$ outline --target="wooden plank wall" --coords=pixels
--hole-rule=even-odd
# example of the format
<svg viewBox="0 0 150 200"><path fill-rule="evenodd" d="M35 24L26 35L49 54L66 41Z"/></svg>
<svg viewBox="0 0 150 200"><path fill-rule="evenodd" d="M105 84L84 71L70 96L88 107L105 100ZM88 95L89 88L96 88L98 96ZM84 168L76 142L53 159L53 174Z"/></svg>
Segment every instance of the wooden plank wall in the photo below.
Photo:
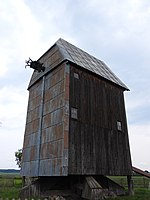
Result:
<svg viewBox="0 0 150 200"><path fill-rule="evenodd" d="M70 123L69 144L69 174L92 174L115 175L126 175L131 174L131 161L128 136L126 117L124 102L123 90L107 81L88 73L85 71L76 68L72 66L70 76L70 111L71 113L72 107L77 113L77 119L70 113ZM122 131L118 131L117 126L117 121L121 122L122 126Z"/></svg>
<svg viewBox="0 0 150 200"><path fill-rule="evenodd" d="M25 133L24 137L23 156L23 162L22 167L21 174L25 176L66 176L68 173L68 143L69 121L69 67L64 63L45 76L44 83L44 92L42 96L42 86L43 82L40 80L33 85L32 86L29 91L29 99L27 116ZM39 130L40 122L42 127ZM42 106L42 109L39 108ZM41 122L38 121L41 119Z"/></svg>
<svg viewBox="0 0 150 200"><path fill-rule="evenodd" d="M27 111L26 124L24 137L23 152L23 158L21 171L22 175L30 176L28 175L32 174L32 176L37 176L38 172L38 137L40 122L40 112L41 108L42 88L42 80L41 80L35 84L30 90L29 94L28 107Z"/></svg>

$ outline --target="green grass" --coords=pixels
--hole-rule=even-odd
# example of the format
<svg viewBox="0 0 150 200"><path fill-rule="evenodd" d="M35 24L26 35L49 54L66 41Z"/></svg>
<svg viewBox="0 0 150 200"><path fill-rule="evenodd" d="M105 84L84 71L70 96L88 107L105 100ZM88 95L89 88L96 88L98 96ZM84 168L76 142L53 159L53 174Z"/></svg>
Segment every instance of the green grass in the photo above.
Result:
<svg viewBox="0 0 150 200"><path fill-rule="evenodd" d="M0 198L6 198L4 199L9 198L10 199L15 198L19 198L19 192L18 188L13 187L9 188L3 187L5 188L1 188L0 191Z"/></svg>
<svg viewBox="0 0 150 200"><path fill-rule="evenodd" d="M134 176L133 175L132 180L133 178L134 188L148 188L150 180L150 179L142 176ZM111 179L122 186L126 188L127 188L127 177L125 176L110 176L112 177L108 177Z"/></svg>
<svg viewBox="0 0 150 200"><path fill-rule="evenodd" d="M150 200L150 190L146 189L141 189L137 188L139 189L135 189L135 195L133 196L125 196L114 198L117 200ZM110 200L112 200L112 198L107 199Z"/></svg>
<svg viewBox="0 0 150 200"><path fill-rule="evenodd" d="M7 174L1 173L0 176L0 198L18 198L19 196L19 192L22 186L22 179L19 174Z"/></svg>
<svg viewBox="0 0 150 200"><path fill-rule="evenodd" d="M135 195L133 196L124 196L116 198L116 200L150 200L150 190L148 188L150 180L150 179L142 176L134 176L132 177L134 185L134 189ZM121 185L127 189L127 177L125 176L110 176L112 177L108 177L110 178L117 183Z"/></svg>

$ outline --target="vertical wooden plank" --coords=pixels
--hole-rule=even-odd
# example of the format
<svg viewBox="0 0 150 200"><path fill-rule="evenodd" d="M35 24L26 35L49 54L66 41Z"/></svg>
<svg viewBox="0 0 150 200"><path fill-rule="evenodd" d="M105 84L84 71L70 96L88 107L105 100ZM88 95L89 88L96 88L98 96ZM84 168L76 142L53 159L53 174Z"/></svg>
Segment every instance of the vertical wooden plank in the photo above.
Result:
<svg viewBox="0 0 150 200"><path fill-rule="evenodd" d="M70 117L70 127L69 150L69 174L94 174L115 175L119 175L130 174L131 163L129 146L127 137L128 135L126 123L125 112L123 97L123 90L120 88L113 85L108 82L85 71L80 70L72 66L71 70L70 79L70 107L76 108L78 111L78 119L74 119ZM120 120L122 124L122 131L118 131L117 126L117 121Z"/></svg>

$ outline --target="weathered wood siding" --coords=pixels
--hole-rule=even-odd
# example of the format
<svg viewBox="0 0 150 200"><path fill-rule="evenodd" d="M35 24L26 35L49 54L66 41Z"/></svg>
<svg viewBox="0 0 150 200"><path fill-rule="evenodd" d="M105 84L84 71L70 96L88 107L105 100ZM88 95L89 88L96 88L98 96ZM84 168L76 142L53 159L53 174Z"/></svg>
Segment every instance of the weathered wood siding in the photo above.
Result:
<svg viewBox="0 0 150 200"><path fill-rule="evenodd" d="M44 105L43 112L42 131L41 138L40 161L40 165L39 176L54 176L67 175L68 163L68 150L67 143L68 131L65 126L67 119L66 119L69 113L66 108L69 104L69 95L67 100L67 94L68 84L67 80L69 80L69 75L66 71L67 67L64 63L63 65L58 67L57 69L50 73L46 77L45 84Z"/></svg>
<svg viewBox="0 0 150 200"><path fill-rule="evenodd" d="M34 87L30 88L29 95L28 106L25 131L24 137L23 154L22 171L22 175L30 176L28 175L32 174L32 176L37 176L38 170L38 137L40 125L40 118L41 114L40 110L41 110L42 86L42 80L39 81L39 82L32 86Z"/></svg>
<svg viewBox="0 0 150 200"><path fill-rule="evenodd" d="M64 176L68 174L68 143L69 121L69 67L64 63L59 66L46 75L31 86L29 90L29 99L27 116L25 134L24 138L23 155L23 162L22 167L21 174L25 176L57 176L64 175Z"/></svg>
<svg viewBox="0 0 150 200"><path fill-rule="evenodd" d="M88 73L84 70L71 67L70 78L70 121L69 144L69 174L92 174L115 175L126 175L131 174L131 162L127 126L125 109L123 91L120 87L113 85L109 82L97 76L97 77L92 74ZM122 128L121 132L117 129L117 121L121 122Z"/></svg>

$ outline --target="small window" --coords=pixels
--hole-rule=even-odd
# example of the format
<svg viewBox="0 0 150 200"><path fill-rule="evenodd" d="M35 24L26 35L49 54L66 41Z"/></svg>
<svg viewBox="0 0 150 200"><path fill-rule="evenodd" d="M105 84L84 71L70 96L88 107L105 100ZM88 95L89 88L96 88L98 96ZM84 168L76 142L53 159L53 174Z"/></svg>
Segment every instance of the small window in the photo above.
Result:
<svg viewBox="0 0 150 200"><path fill-rule="evenodd" d="M122 131L122 123L119 121L117 121L117 129L120 131Z"/></svg>
<svg viewBox="0 0 150 200"><path fill-rule="evenodd" d="M77 108L73 108L72 106L71 111L71 118L76 119L78 119L78 109Z"/></svg>
<svg viewBox="0 0 150 200"><path fill-rule="evenodd" d="M79 79L79 74L75 73L74 74L74 78Z"/></svg>

